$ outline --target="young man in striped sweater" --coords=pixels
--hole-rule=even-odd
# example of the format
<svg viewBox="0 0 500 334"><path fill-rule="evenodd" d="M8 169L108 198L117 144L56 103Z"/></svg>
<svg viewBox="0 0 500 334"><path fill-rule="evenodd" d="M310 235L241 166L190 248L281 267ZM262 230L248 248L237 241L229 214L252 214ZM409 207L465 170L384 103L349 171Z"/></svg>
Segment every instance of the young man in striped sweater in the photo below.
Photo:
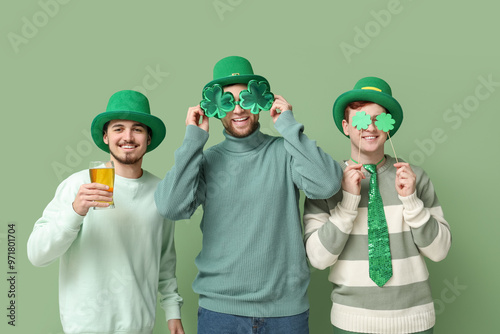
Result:
<svg viewBox="0 0 500 334"><path fill-rule="evenodd" d="M445 259L451 244L451 234L430 179L422 169L384 154L384 145L389 135L393 136L402 122L402 107L393 97L390 86L380 78L368 77L359 80L354 89L339 96L333 107L334 119L338 129L351 140L351 158L341 164L344 170L341 191L327 200L306 199L304 214L306 249L311 264L318 269L330 268L329 280L333 283L331 319L335 334L346 333L431 333L435 322L434 308L424 256L434 261ZM390 272L382 283L372 279L372 254L376 254L379 243L370 239L371 221L377 218L369 206L374 200L369 193L370 178L376 175L384 209L379 211L386 221L387 248L390 252L389 259L383 266ZM391 130L380 125L378 115L389 113L395 124ZM360 116L365 116L365 127L356 122Z"/></svg>
<svg viewBox="0 0 500 334"><path fill-rule="evenodd" d="M208 98L197 106L189 108L186 123L186 132L183 144L175 153L175 164L158 187L155 198L160 211L164 216L174 220L190 218L199 205L203 205L203 216L200 227L203 234L202 250L195 260L199 272L193 284L194 291L199 294L198 334L243 333L308 334L308 294L309 272L303 240L299 206L299 188L308 196L327 199L340 189L341 167L303 133L303 126L294 119L290 105L283 97L266 93L269 84L265 78L254 74L250 63L242 57L225 57L214 66L214 80L207 84L203 95ZM268 136L260 131L258 110L249 107L245 102L258 100L264 111L268 109L276 128L283 137ZM207 116L216 113L223 123L225 140L203 151L209 136L209 122ZM214 105L210 101L224 101L228 103Z"/></svg>

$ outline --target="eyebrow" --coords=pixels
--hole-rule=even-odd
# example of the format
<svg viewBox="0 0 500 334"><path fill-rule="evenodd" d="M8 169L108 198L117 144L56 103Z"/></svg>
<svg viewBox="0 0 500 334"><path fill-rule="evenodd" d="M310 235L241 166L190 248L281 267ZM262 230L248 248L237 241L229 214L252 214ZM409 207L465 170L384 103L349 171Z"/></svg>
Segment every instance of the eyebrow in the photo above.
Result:
<svg viewBox="0 0 500 334"><path fill-rule="evenodd" d="M147 129L145 125L141 123L137 122L132 125L132 127L137 127L137 126L141 127L145 129ZM112 125L112 128L120 127L124 127L125 126L121 123L116 123Z"/></svg>

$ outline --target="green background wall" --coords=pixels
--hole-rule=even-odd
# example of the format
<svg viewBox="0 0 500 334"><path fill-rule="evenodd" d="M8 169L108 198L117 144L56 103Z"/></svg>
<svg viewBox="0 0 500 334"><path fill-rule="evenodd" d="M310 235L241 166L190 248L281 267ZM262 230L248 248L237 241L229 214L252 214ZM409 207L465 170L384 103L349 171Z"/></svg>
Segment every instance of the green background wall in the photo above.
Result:
<svg viewBox="0 0 500 334"><path fill-rule="evenodd" d="M161 146L146 157L144 167L160 177L174 164L173 153L183 140L186 109L200 101L202 86L211 79L213 64L226 55L241 55L251 60L255 71L269 79L274 93L283 95L293 106L296 119L305 125L305 132L336 159L348 158L348 142L334 127L331 110L335 97L352 87L359 78L370 75L380 76L390 83L405 112L405 121L393 141L398 155L424 168L432 178L453 233L453 245L448 257L441 263L428 262L437 314L436 333L496 333L500 306L498 288L499 220L495 213L498 203L496 169L500 162L498 144L500 91L498 3L481 0L472 2L391 0L359 1L212 0L194 1L110 1L26 0L0 4L0 80L1 129L0 267L3 273L0 286L1 332L11 333L61 334L57 297L58 263L42 268L34 268L26 258L26 242L34 224L51 198L59 182L71 173L86 168L89 161L107 157L89 140L89 125L95 115L105 110L109 96L120 89L137 89L147 93L153 112L167 123L167 138ZM186 333L196 333L197 296L192 292L191 284L197 272L193 262L201 246L200 210L191 219L178 223L176 231L179 289L185 300L182 312ZM312 270L310 327L312 334L329 333L330 285L327 281L327 271ZM16 225L16 327L8 324L8 224ZM211 120L209 147L222 139L220 121ZM269 115L261 115L262 131L276 134ZM158 312L155 333L167 333L163 312ZM137 247L148 240L137 240Z"/></svg>

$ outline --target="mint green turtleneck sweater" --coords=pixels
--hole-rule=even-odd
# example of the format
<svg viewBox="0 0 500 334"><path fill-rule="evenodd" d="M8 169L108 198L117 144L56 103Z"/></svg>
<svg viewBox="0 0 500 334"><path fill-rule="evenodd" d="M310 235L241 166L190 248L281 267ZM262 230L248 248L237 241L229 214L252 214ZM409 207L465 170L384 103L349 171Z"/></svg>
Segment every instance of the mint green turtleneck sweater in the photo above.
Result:
<svg viewBox="0 0 500 334"><path fill-rule="evenodd" d="M309 282L309 271L303 242L299 206L299 188L310 198L322 199L330 197L339 190L342 173L340 166L303 134L303 126L296 122L290 110L281 114L274 126L284 137L272 137L257 130L246 138L235 138L224 132L225 140L203 152L203 148L208 138L208 133L194 125L188 125L183 143L175 153L175 164L158 186L155 197L159 212L167 218L174 220L188 219L201 204L204 210L201 225L203 236L203 247L195 261L199 272L193 284L194 291L200 295L199 306L217 312L244 316L265 317L290 316L304 312L309 308L307 289Z"/></svg>

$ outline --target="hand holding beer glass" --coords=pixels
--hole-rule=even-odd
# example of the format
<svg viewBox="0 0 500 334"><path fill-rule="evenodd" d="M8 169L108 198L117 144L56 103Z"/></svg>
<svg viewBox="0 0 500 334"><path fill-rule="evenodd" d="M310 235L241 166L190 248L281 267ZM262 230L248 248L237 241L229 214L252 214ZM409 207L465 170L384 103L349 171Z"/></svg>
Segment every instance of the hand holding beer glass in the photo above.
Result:
<svg viewBox="0 0 500 334"><path fill-rule="evenodd" d="M89 171L91 183L97 183L106 185L110 188L106 191L113 192L115 171L113 161L91 161L89 167ZM101 209L114 208L114 202L112 199L110 202L102 201L97 201L103 203L109 203L109 206L105 207L94 207L94 209Z"/></svg>

